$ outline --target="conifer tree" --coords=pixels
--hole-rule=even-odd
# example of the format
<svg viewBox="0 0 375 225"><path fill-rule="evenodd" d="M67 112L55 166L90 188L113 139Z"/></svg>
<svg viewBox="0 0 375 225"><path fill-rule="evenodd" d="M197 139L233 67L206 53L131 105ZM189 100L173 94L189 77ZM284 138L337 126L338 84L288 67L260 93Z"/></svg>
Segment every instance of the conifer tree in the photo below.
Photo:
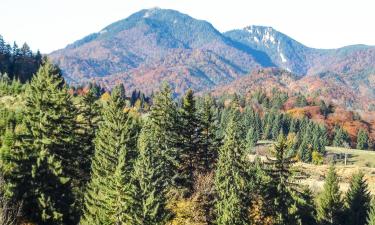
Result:
<svg viewBox="0 0 375 225"><path fill-rule="evenodd" d="M147 121L142 130L138 140L138 145L139 155L135 163L133 176L135 192L134 193L134 198L136 201L134 204L132 214L134 224L145 225L164 224L170 216L169 212L166 208L166 183L163 179L162 173L163 173L161 165L162 165L161 160L163 160L163 156L153 146L155 138L150 131L150 125Z"/></svg>
<svg viewBox="0 0 375 225"><path fill-rule="evenodd" d="M123 83L116 85L112 91L112 92L116 92L119 93L120 98L123 100L124 100L124 105L125 103L126 97L126 93L124 85L122 84Z"/></svg>
<svg viewBox="0 0 375 225"><path fill-rule="evenodd" d="M348 134L344 131L342 127L340 127L336 126L334 132L333 146L338 147L347 147L349 141L347 140L349 139Z"/></svg>
<svg viewBox="0 0 375 225"><path fill-rule="evenodd" d="M327 224L332 225L341 224L340 218L342 215L343 210L343 206L341 196L341 192L339 189L339 181L333 165L331 165L327 174L324 185L324 189L319 198L318 205L318 217L319 221L323 224Z"/></svg>
<svg viewBox="0 0 375 225"><path fill-rule="evenodd" d="M164 85L160 92L156 93L153 99L153 104L151 108L150 114L148 118L150 122L150 131L151 135L155 138L153 146L157 152L162 155L163 159L160 163L161 163L163 180L168 183L168 186L171 187L176 184L176 178L178 174L178 167L179 155L180 149L178 145L179 137L179 128L177 108L175 102L173 101L172 94L171 90L168 85Z"/></svg>
<svg viewBox="0 0 375 225"><path fill-rule="evenodd" d="M98 131L95 140L95 152L92 163L91 178L85 197L84 213L80 224L131 224L130 207L132 200L131 172L133 169L134 154L133 143L137 136L133 134L134 124L134 120L128 113L123 111L124 103L124 99L120 96L120 92L115 90L104 109L102 117L103 121L99 125Z"/></svg>
<svg viewBox="0 0 375 225"><path fill-rule="evenodd" d="M246 137L246 142L245 140L246 146L246 150L249 154L252 150L254 146L255 147L256 144L259 138L258 134L254 128L252 126L248 131Z"/></svg>
<svg viewBox="0 0 375 225"><path fill-rule="evenodd" d="M100 118L100 107L96 101L97 99L94 92L90 89L79 101L78 107L78 126L76 131L77 135L76 145L82 152L81 158L77 160L82 161L80 170L83 184L86 184L90 180L91 162L95 149L94 140Z"/></svg>
<svg viewBox="0 0 375 225"><path fill-rule="evenodd" d="M357 146L356 148L358 149L365 150L369 148L369 139L368 134L364 129L360 129L358 132L357 137Z"/></svg>
<svg viewBox="0 0 375 225"><path fill-rule="evenodd" d="M367 221L367 225L375 225L375 206L373 205L369 211L368 214Z"/></svg>
<svg viewBox="0 0 375 225"><path fill-rule="evenodd" d="M215 113L214 104L214 99L210 96L206 96L204 99L203 105L200 111L201 140L202 138L199 153L199 157L201 160L202 165L200 165L199 172L207 172L213 169L215 164L217 160L218 150L220 143L217 136L218 128L218 122L217 113Z"/></svg>
<svg viewBox="0 0 375 225"><path fill-rule="evenodd" d="M282 134L278 138L278 142L274 146L274 159L269 158L267 163L268 167L266 171L271 180L269 184L269 191L268 198L271 198L274 205L272 207L275 213L275 219L278 224L295 224L295 219L288 211L290 207L294 204L293 193L295 192L294 188L295 188L294 180L291 168L295 162L292 157L287 157L288 147L286 140Z"/></svg>
<svg viewBox="0 0 375 225"><path fill-rule="evenodd" d="M182 104L180 112L180 133L179 142L181 146L180 158L179 175L179 179L183 188L186 189L187 193L191 193L193 188L194 173L196 172L201 165L201 159L199 154L199 150L201 143L201 139L200 135L201 133L201 129L197 113L194 96L192 90L188 90L182 100Z"/></svg>
<svg viewBox="0 0 375 225"><path fill-rule="evenodd" d="M316 211L313 194L309 188L305 188L300 192L296 192L293 194L293 198L295 201L294 206L295 208L290 211L295 211L291 214L295 214L296 220L299 222L296 224L307 225L315 225L317 224L316 217Z"/></svg>
<svg viewBox="0 0 375 225"><path fill-rule="evenodd" d="M26 220L40 224L51 224L72 223L78 216L72 213L76 211L73 206L74 200L71 183L72 180L77 179L77 167L80 162L76 160L80 153L73 149L74 144L75 110L72 103L71 96L68 94L67 89L58 69L48 62L45 62L31 82L26 91L24 120L25 126L25 131L18 136L13 152L11 160L14 164L13 171L8 179L14 186L13 192L16 199L22 199L24 203L24 213L26 216Z"/></svg>
<svg viewBox="0 0 375 225"><path fill-rule="evenodd" d="M215 173L215 186L217 193L217 201L215 205L217 218L216 221L218 225L241 224L248 224L247 208L248 209L246 194L246 172L244 158L244 149L240 141L240 133L238 130L238 122L233 113L226 130L223 146L219 150L219 155L216 172Z"/></svg>
<svg viewBox="0 0 375 225"><path fill-rule="evenodd" d="M345 214L347 218L346 220L348 224L365 225L367 216L370 209L370 204L371 198L366 181L364 179L364 174L361 172L353 175L351 180L349 189L346 195L346 201L347 209Z"/></svg>

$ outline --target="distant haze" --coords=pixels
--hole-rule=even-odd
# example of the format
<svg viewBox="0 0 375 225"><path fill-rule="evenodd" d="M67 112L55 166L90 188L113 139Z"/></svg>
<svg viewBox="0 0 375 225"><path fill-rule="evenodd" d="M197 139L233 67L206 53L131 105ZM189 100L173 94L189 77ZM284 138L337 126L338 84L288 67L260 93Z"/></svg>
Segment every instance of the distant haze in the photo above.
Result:
<svg viewBox="0 0 375 225"><path fill-rule="evenodd" d="M284 0L204 0L79 0L1 0L0 27L0 34L9 42L15 41L20 45L26 41L34 50L40 49L44 54L59 49L93 32L97 32L106 26L116 21L127 17L133 13L145 8L157 7L174 9L198 19L206 20L221 32L250 25L259 25L270 26L294 38L298 41L310 47L319 48L335 48L355 44L375 45L375 30L374 26L375 16L375 0L316 0L312 1Z"/></svg>

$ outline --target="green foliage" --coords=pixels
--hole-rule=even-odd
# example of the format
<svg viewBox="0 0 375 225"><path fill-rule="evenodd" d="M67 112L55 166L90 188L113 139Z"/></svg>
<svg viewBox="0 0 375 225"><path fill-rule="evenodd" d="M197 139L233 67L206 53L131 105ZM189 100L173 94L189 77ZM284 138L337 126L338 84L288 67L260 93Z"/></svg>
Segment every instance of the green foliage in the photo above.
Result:
<svg viewBox="0 0 375 225"><path fill-rule="evenodd" d="M24 87L20 81L14 78L11 80L5 72L5 74L1 74L0 72L0 97L8 95L15 96L18 94L19 94L24 91Z"/></svg>
<svg viewBox="0 0 375 225"><path fill-rule="evenodd" d="M194 173L204 164L200 161L203 159L200 154L200 146L202 142L201 136L201 130L200 123L197 112L193 91L188 90L182 100L182 104L180 112L179 112L181 124L179 142L181 146L180 156L179 175L179 181L182 188L186 189L187 193L191 194L193 187Z"/></svg>
<svg viewBox="0 0 375 225"><path fill-rule="evenodd" d="M199 155L202 165L200 165L199 172L207 172L213 169L218 157L218 149L220 146L220 142L218 138L218 117L215 111L215 106L214 99L210 96L204 96L203 104L199 110L200 118L201 135L200 151Z"/></svg>
<svg viewBox="0 0 375 225"><path fill-rule="evenodd" d="M375 206L373 205L369 211L368 213L367 222L366 220L367 224L368 225L375 225Z"/></svg>
<svg viewBox="0 0 375 225"><path fill-rule="evenodd" d="M297 97L295 104L296 107L304 107L308 105L308 103L306 97L303 95L299 94Z"/></svg>
<svg viewBox="0 0 375 225"><path fill-rule="evenodd" d="M251 127L248 131L246 137L246 151L249 153L251 153L253 148L256 144L259 139L258 133L257 133L255 129Z"/></svg>
<svg viewBox="0 0 375 225"><path fill-rule="evenodd" d="M334 137L332 142L333 146L338 147L349 147L349 137L347 133L342 127L336 126L334 130Z"/></svg>
<svg viewBox="0 0 375 225"><path fill-rule="evenodd" d="M178 174L178 170L179 155L180 149L178 145L180 128L178 121L178 114L176 104L173 100L171 90L169 86L165 85L164 86L161 91L155 94L153 101L153 103L148 119L150 123L150 134L154 141L154 145L155 151L160 152L163 158L160 162L161 162L162 172L163 170L162 178L167 184L170 187L176 185L176 181Z"/></svg>
<svg viewBox="0 0 375 225"><path fill-rule="evenodd" d="M26 91L24 115L25 131L19 135L13 147L12 152L8 157L8 162L13 165L11 171L5 175L5 180L15 199L23 201L25 214L27 219L42 224L53 224L70 223L76 219L75 210L73 206L74 201L74 197L71 185L71 180L75 178L78 152L73 151L74 141L74 133L75 109L63 81L56 68L47 61L44 66L40 68L38 72L31 82Z"/></svg>
<svg viewBox="0 0 375 225"><path fill-rule="evenodd" d="M270 177L268 198L272 199L273 205L271 206L274 212L275 220L278 224L292 224L296 223L296 218L288 212L295 202L293 195L295 192L294 176L291 167L295 162L291 157L287 157L288 145L285 138L281 135L278 141L274 146L273 152L274 154L274 159L268 159L267 165L268 167L266 171L268 176Z"/></svg>
<svg viewBox="0 0 375 225"><path fill-rule="evenodd" d="M369 139L368 134L365 130L361 129L358 131L357 138L357 147L355 148L365 150L369 148Z"/></svg>
<svg viewBox="0 0 375 225"><path fill-rule="evenodd" d="M215 173L215 186L217 193L217 200L215 205L217 218L216 220L217 224L227 225L228 224L247 224L248 222L247 216L246 189L246 172L244 160L244 149L239 140L238 121L234 113L233 115L228 123L224 139L224 144L219 150L219 156L217 166Z"/></svg>
<svg viewBox="0 0 375 225"><path fill-rule="evenodd" d="M328 115L333 112L333 107L332 105L328 105L322 100L320 100L319 105L320 111L322 115L323 115L326 119Z"/></svg>
<svg viewBox="0 0 375 225"><path fill-rule="evenodd" d="M293 194L293 198L295 202L294 204L289 211L290 214L295 217L297 224L308 225L315 225L317 224L316 217L316 210L314 202L313 194L309 188L302 188L304 189L300 192L294 192Z"/></svg>
<svg viewBox="0 0 375 225"><path fill-rule="evenodd" d="M347 208L345 213L346 219L346 224L365 225L367 216L370 209L370 205L371 197L368 188L368 186L364 178L364 174L361 172L353 175L351 180L349 189L346 195L346 202Z"/></svg>
<svg viewBox="0 0 375 225"><path fill-rule="evenodd" d="M138 144L139 155L135 164L133 176L135 191L134 199L137 199L133 206L132 215L134 219L133 224L146 225L161 224L165 224L166 220L170 217L170 213L166 208L166 199L165 195L167 190L163 178L162 164L163 156L153 145L154 140L150 131L149 123L146 122L139 137Z"/></svg>
<svg viewBox="0 0 375 225"><path fill-rule="evenodd" d="M21 82L25 82L31 80L32 76L35 74L42 63L42 56L39 51L35 54L31 51L29 46L25 42L20 49L15 42L12 47L8 44L4 42L3 38L0 34L0 73L7 73L11 80L16 79L20 80Z"/></svg>
<svg viewBox="0 0 375 225"><path fill-rule="evenodd" d="M319 197L318 202L318 217L319 221L323 224L332 225L341 224L342 217L343 213L343 205L341 196L341 192L339 188L339 182L338 177L335 171L335 166L331 165L325 180L324 189Z"/></svg>
<svg viewBox="0 0 375 225"><path fill-rule="evenodd" d="M324 158L322 154L316 151L313 151L312 154L312 163L316 165L320 165L323 164L324 160Z"/></svg>
<svg viewBox="0 0 375 225"><path fill-rule="evenodd" d="M131 172L133 169L133 163L135 155L135 146L136 136L135 121L128 113L123 111L124 103L124 99L120 96L120 92L114 91L110 99L103 112L103 120L99 125L95 140L95 152L92 163L91 178L85 197L85 206L81 224L131 224L130 207L132 200Z"/></svg>

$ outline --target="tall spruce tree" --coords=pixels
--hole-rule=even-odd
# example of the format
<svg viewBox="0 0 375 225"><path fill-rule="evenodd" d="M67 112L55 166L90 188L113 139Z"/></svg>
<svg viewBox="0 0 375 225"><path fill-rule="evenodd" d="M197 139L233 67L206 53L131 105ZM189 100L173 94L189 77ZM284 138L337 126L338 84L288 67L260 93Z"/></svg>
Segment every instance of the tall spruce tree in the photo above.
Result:
<svg viewBox="0 0 375 225"><path fill-rule="evenodd" d="M244 157L245 157L244 150L244 146L242 146L240 139L240 132L238 129L238 119L233 113L230 120L228 123L224 139L224 144L219 150L219 156L215 173L215 178L214 182L217 193L217 200L215 205L217 218L216 219L217 224L221 225L225 225L234 224L232 225L248 224L248 209L246 192L247 184L246 171Z"/></svg>
<svg viewBox="0 0 375 225"><path fill-rule="evenodd" d="M155 137L153 146L156 152L162 156L163 160L160 161L161 164L163 180L167 182L169 187L175 186L178 173L178 167L180 147L178 144L179 136L179 131L178 114L176 104L173 100L172 95L171 89L168 85L164 85L160 92L156 93L153 99L153 104L151 108L150 114L148 118L150 122L150 133Z"/></svg>
<svg viewBox="0 0 375 225"><path fill-rule="evenodd" d="M275 214L275 220L277 224L294 224L296 221L294 216L289 213L289 210L294 203L293 195L295 186L294 180L291 168L295 162L293 159L293 156L287 157L288 145L286 140L282 134L278 137L278 142L274 146L274 159L269 158L267 164L268 168L266 170L268 175L271 179L269 185L269 189L268 198L272 199L274 204L273 207Z"/></svg>
<svg viewBox="0 0 375 225"><path fill-rule="evenodd" d="M306 225L315 225L317 224L316 217L316 210L314 201L314 197L310 189L309 188L305 188L300 192L295 192L293 196L293 197L295 201L294 205L291 210L295 217L297 222L297 224Z"/></svg>
<svg viewBox="0 0 375 225"><path fill-rule="evenodd" d="M358 132L357 137L357 144L356 148L358 149L365 150L369 148L369 139L368 134L364 129L360 129Z"/></svg>
<svg viewBox="0 0 375 225"><path fill-rule="evenodd" d="M202 163L201 162L202 158L200 158L199 151L201 143L201 131L200 122L198 117L194 95L192 90L188 90L184 96L182 100L182 104L179 115L180 117L180 125L179 134L180 132L179 142L181 146L180 158L179 175L180 184L182 188L186 189L188 195L193 192L193 187L194 173L198 170Z"/></svg>
<svg viewBox="0 0 375 225"><path fill-rule="evenodd" d="M139 155L136 161L134 169L133 177L135 190L134 195L135 202L133 208L132 215L134 224L144 225L165 224L166 220L170 217L170 213L166 208L166 183L163 179L163 170L161 161L163 157L160 153L157 148L154 148L155 137L151 131L149 122L146 121L146 123L142 129L141 133L138 140L138 145Z"/></svg>
<svg viewBox="0 0 375 225"><path fill-rule="evenodd" d="M74 200L71 183L72 180L77 179L77 168L81 162L77 161L80 152L74 150L75 110L72 103L71 97L68 93L67 89L58 69L48 62L45 62L44 66L40 68L36 75L32 80L26 91L24 120L25 130L18 138L14 147L11 160L14 166L11 175L7 178L13 185L13 191L15 198L22 199L24 203L24 212L26 220L40 224L70 224L75 222L77 218L73 205Z"/></svg>
<svg viewBox="0 0 375 225"><path fill-rule="evenodd" d="M132 196L133 190L131 184L131 173L133 169L134 153L135 152L133 144L136 137L134 133L134 119L130 116L128 112L124 112L124 100L121 96L121 92L114 90L108 103L104 108L102 117L103 121L99 125L95 140L95 152L92 163L91 178L85 197L84 213L80 224L132 224L130 213L130 206L132 203Z"/></svg>
<svg viewBox="0 0 375 225"><path fill-rule="evenodd" d="M323 224L332 225L337 225L342 223L341 218L343 210L342 198L341 197L341 192L339 188L339 181L333 165L331 165L325 180L324 187L323 191L319 197L318 206L318 217L319 221Z"/></svg>
<svg viewBox="0 0 375 225"><path fill-rule="evenodd" d="M367 216L370 209L370 204L371 198L370 193L368 189L368 186L364 178L364 174L361 172L358 173L353 175L351 180L349 189L346 195L346 201L347 209L345 214L346 218L347 216L346 223L347 224L365 225Z"/></svg>
<svg viewBox="0 0 375 225"><path fill-rule="evenodd" d="M259 138L258 134L256 130L256 129L253 128L255 127L251 127L247 132L246 137L245 144L246 142L246 151L249 153L251 153L257 142Z"/></svg>
<svg viewBox="0 0 375 225"><path fill-rule="evenodd" d="M344 131L342 127L336 126L334 132L333 145L336 147L348 147L349 141L349 137L346 131Z"/></svg>
<svg viewBox="0 0 375 225"><path fill-rule="evenodd" d="M217 160L218 153L218 149L220 145L220 141L219 141L217 136L218 130L218 122L217 113L215 112L215 108L214 99L210 96L205 96L203 104L199 113L200 114L201 140L199 152L199 156L201 160L202 165L198 168L200 172L207 172L213 169L215 164Z"/></svg>

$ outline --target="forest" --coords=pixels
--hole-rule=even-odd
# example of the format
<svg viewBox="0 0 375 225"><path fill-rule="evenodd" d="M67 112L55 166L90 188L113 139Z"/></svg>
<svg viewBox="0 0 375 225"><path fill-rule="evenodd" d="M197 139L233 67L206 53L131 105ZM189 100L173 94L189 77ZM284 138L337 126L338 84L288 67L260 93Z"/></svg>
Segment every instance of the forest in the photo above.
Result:
<svg viewBox="0 0 375 225"><path fill-rule="evenodd" d="M337 126L332 130L305 117L295 118L279 110L289 98L288 94L275 90L271 96L257 90L249 97L238 95L216 97L209 95L197 95L189 89L182 97L176 97L167 83L150 97L134 90L129 96L121 83L109 92L94 83L81 87L70 87L64 80L58 67L34 54L17 54L18 50L11 50L8 63L1 63L0 92L1 101L0 116L0 224L80 224L84 225L101 224L217 224L222 225L263 224L288 225L292 224L353 225L375 224L375 207L364 174L360 171L352 176L348 190L344 193L340 190L337 172L333 160L326 175L322 193L314 193L299 181L305 173L297 167L297 163L321 164L328 145L339 146L354 145L342 127ZM360 130L355 144L358 149L373 149L367 130ZM273 141L266 159L258 157L255 148L261 140ZM321 101L317 103L324 114L330 114L331 106ZM42 66L36 72L32 69L16 77L17 69L25 70L27 64L31 68ZM296 106L309 104L303 95L297 95ZM17 62L22 59L28 62L18 67ZM30 65L28 60L35 60Z"/></svg>

